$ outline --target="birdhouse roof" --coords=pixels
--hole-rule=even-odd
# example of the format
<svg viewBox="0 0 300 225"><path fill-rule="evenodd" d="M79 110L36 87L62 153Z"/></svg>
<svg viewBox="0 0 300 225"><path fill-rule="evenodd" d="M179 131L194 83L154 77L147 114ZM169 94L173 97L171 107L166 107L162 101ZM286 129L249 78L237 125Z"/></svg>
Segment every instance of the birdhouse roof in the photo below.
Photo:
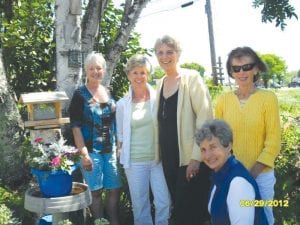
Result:
<svg viewBox="0 0 300 225"><path fill-rule="evenodd" d="M55 92L34 92L25 94L21 94L19 101L20 103L27 104L49 103L54 102L58 102L65 101L69 99L65 92L63 91L59 91Z"/></svg>

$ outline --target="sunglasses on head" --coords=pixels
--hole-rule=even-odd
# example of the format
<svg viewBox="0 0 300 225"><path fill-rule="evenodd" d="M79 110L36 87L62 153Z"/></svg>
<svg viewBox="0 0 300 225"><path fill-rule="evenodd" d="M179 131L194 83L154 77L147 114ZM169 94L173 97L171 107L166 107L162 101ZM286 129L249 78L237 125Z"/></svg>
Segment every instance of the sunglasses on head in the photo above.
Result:
<svg viewBox="0 0 300 225"><path fill-rule="evenodd" d="M254 68L255 64L256 63L251 63L249 64L245 64L240 66L236 66L232 65L231 67L233 72L237 73L241 71L241 68L244 72L252 70Z"/></svg>

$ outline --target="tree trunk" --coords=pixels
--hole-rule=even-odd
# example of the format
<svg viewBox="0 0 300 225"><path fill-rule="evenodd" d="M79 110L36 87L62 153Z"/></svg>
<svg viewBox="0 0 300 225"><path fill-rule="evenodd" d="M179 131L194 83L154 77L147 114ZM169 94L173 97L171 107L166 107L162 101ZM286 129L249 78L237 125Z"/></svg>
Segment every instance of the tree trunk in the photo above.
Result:
<svg viewBox="0 0 300 225"><path fill-rule="evenodd" d="M82 22L82 50L84 54L87 54L94 50L93 49L95 41L95 39L98 33L99 26L104 10L105 9L108 2L108 0L89 0L89 2L85 13Z"/></svg>
<svg viewBox="0 0 300 225"><path fill-rule="evenodd" d="M2 52L0 48L0 157L1 161L0 168L0 184L8 185L11 187L15 187L23 181L25 172L23 167L24 165L21 159L21 151L19 147L21 144L20 132L22 131L21 125L21 120L19 112L14 97L13 99L14 94L9 86L6 78L2 61Z"/></svg>
<svg viewBox="0 0 300 225"><path fill-rule="evenodd" d="M79 62L79 58L83 55L84 57L93 50L95 40L98 33L99 25L105 9L109 0L89 0L82 22L80 20L80 16L81 0L56 0L56 45L57 51L56 55L57 63L57 89L60 91L65 91L70 98L71 98L76 87L82 83L82 66ZM142 10L150 0L126 0L124 9L124 13L119 31L109 53L106 55L107 63L107 69L105 78L103 84L107 86L110 84L113 72L119 60L121 52L125 49L130 35L140 15ZM62 108L66 109L68 104L65 104Z"/></svg>
<svg viewBox="0 0 300 225"><path fill-rule="evenodd" d="M71 98L76 87L81 84L82 71L81 67L82 65L81 42L81 0L56 0L56 63L56 68L57 90L61 91L65 91L69 98ZM67 108L68 102L62 107L65 109Z"/></svg>
<svg viewBox="0 0 300 225"><path fill-rule="evenodd" d="M111 46L110 51L105 57L107 61L107 66L106 75L102 83L107 86L109 85L112 77L113 72L119 60L121 52L125 49L130 35L134 28L140 15L142 10L150 0L141 0L137 1L127 0L125 2L124 12L120 28L113 45ZM85 55L93 50L94 43L96 36L99 32L98 32L100 21L106 6L108 2L107 0L90 0L85 13L82 25L82 49Z"/></svg>
<svg viewBox="0 0 300 225"><path fill-rule="evenodd" d="M135 26L142 11L150 0L126 0L125 5L123 17L121 22L121 26L119 30L119 32L112 46L110 51L106 56L107 62L107 66L106 75L104 78L103 83L105 86L109 86L112 76L114 70L120 58L121 53L125 48L128 42L129 37Z"/></svg>

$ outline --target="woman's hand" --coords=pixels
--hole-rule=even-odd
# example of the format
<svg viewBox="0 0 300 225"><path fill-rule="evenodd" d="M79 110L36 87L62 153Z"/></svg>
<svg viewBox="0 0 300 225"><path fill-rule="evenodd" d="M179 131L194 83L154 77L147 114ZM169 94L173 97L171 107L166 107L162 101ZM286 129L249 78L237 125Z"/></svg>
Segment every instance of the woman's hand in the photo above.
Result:
<svg viewBox="0 0 300 225"><path fill-rule="evenodd" d="M187 166L186 173L186 177L188 181L197 175L199 171L199 168L200 162L196 160L192 159L191 158L189 165Z"/></svg>
<svg viewBox="0 0 300 225"><path fill-rule="evenodd" d="M251 175L255 178L264 170L267 166L259 162L256 162L250 170Z"/></svg>
<svg viewBox="0 0 300 225"><path fill-rule="evenodd" d="M90 171L93 169L93 162L89 155L87 154L83 156L82 159L82 165L85 170Z"/></svg>

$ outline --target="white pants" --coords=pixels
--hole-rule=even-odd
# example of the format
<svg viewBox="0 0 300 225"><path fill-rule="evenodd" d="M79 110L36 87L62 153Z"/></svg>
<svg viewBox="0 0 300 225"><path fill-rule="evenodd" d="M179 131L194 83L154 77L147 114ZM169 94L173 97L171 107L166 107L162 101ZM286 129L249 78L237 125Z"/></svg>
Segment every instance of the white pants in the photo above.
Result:
<svg viewBox="0 0 300 225"><path fill-rule="evenodd" d="M271 171L259 174L256 178L256 182L257 182L260 194L262 199L267 200L272 200L274 197L274 188L276 181L275 175L274 174L274 170ZM264 209L269 225L273 225L274 223L274 219L272 207L264 207Z"/></svg>
<svg viewBox="0 0 300 225"><path fill-rule="evenodd" d="M155 225L168 225L168 221L170 213L170 198L162 167L161 163L157 164L153 161L147 162L141 162L131 163L131 167L125 169L131 197L134 217L134 225L153 225L153 221L151 215L151 209L149 196L150 192L150 185L153 195L154 199L155 213Z"/></svg>

